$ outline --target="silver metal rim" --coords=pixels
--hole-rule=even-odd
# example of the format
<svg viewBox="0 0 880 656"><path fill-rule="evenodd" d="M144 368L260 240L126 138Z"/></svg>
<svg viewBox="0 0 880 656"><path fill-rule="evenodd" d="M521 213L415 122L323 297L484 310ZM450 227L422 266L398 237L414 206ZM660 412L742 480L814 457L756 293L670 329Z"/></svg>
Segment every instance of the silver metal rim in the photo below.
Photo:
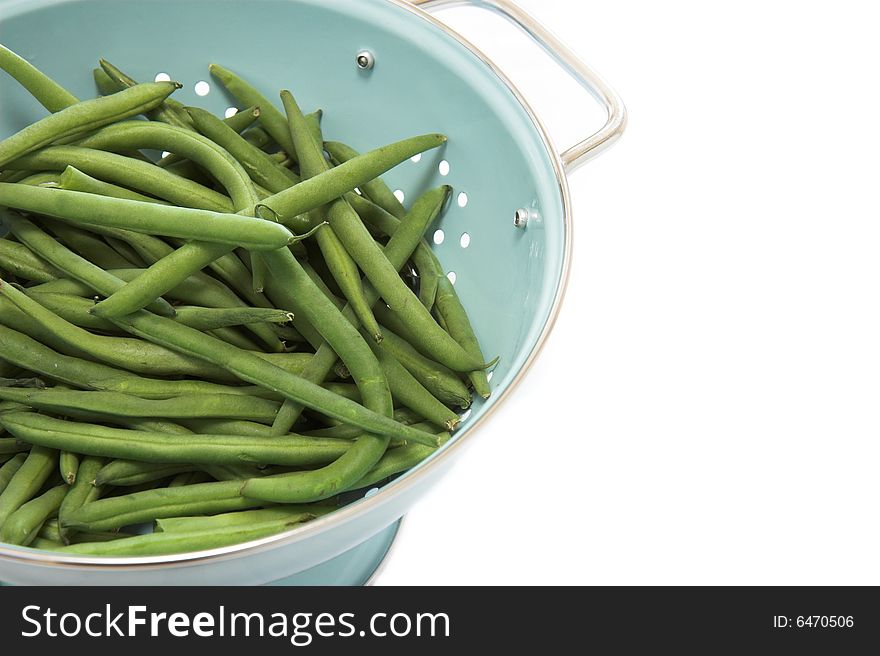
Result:
<svg viewBox="0 0 880 656"><path fill-rule="evenodd" d="M382 505L416 485L428 474L429 470L454 457L473 436L516 390L542 351L557 321L568 286L573 244L573 224L569 189L565 166L560 155L552 143L545 125L516 86L489 57L457 32L425 11L404 0L385 0L400 8L418 16L455 39L486 65L508 88L527 113L543 141L556 175L561 197L565 230L563 259L560 281L548 319L536 344L526 361L510 384L500 393L492 408L481 417L463 434L422 464L383 487L375 494L344 507L325 517L314 520L300 528L269 537L228 547L171 556L107 558L72 556L36 551L17 551L0 545L0 560L26 563L63 569L84 567L106 571L143 571L187 564L206 564L258 553L281 546L287 546L321 533L347 521L353 517Z"/></svg>

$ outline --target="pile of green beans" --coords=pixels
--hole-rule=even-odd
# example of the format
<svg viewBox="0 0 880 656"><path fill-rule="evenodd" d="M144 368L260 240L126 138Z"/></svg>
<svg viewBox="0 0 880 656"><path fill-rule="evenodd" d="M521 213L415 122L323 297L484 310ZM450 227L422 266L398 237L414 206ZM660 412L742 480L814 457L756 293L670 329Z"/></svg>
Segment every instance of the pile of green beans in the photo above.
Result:
<svg viewBox="0 0 880 656"><path fill-rule="evenodd" d="M231 70L212 64L209 70L243 111L225 119L172 98L177 82L140 82L104 59L92 73L98 96L82 101L19 56L0 45L0 67L49 111L30 125L0 141L0 542L21 547L106 557L166 555L232 545L288 531L330 513L341 503L419 464L447 442L474 399L490 396L486 362L462 304L423 235L444 213L452 188L432 188L405 208L380 177L414 155L443 146L447 138L436 133L412 137L360 154L341 142L324 140L321 109L305 115L291 92L282 90L277 104ZM136 536L125 528L151 523L154 531Z"/></svg>

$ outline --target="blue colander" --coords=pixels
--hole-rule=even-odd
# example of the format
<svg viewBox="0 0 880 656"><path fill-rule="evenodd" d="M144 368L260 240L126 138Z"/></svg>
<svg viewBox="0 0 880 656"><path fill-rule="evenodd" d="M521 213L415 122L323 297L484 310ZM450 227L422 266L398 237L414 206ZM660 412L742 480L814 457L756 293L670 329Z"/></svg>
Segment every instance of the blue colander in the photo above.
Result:
<svg viewBox="0 0 880 656"><path fill-rule="evenodd" d="M508 0L411 0L151 0L0 0L0 40L83 98L95 95L90 71L103 55L138 79L150 80L162 72L185 85L174 97L222 113L233 101L213 85L206 68L212 61L227 64L273 98L279 88L293 88L304 107L323 107L325 131L365 150L415 134L440 131L450 138L445 148L401 165L386 176L390 185L410 199L443 182L455 187L453 206L433 229L436 251L469 312L485 353L502 358L492 377L493 398L475 404L452 441L422 465L334 513L288 533L233 547L172 557L107 559L66 556L0 545L0 580L11 584L100 585L203 584L362 584L384 558L401 519L415 501L448 469L473 434L507 398L539 352L558 313L565 286L571 245L571 219L566 174L613 142L625 128L625 111L617 95L553 36ZM481 52L428 13L432 8L466 3L496 11L518 25L607 108L608 122L598 133L559 155L542 125L514 85ZM44 111L5 74L0 81L0 135L6 136L31 122Z"/></svg>

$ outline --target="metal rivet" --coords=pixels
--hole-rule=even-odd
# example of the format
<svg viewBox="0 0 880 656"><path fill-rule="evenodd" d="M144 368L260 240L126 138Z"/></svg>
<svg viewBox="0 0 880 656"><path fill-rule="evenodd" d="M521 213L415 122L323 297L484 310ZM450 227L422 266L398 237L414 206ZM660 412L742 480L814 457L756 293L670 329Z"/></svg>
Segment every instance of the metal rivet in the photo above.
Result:
<svg viewBox="0 0 880 656"><path fill-rule="evenodd" d="M374 67L375 63L375 58L373 54L369 51L363 51L357 54L356 61L357 65L360 69L365 70L370 70Z"/></svg>
<svg viewBox="0 0 880 656"><path fill-rule="evenodd" d="M514 225L516 228L523 229L527 227L529 221L530 215L529 210L521 208L516 211L514 221Z"/></svg>

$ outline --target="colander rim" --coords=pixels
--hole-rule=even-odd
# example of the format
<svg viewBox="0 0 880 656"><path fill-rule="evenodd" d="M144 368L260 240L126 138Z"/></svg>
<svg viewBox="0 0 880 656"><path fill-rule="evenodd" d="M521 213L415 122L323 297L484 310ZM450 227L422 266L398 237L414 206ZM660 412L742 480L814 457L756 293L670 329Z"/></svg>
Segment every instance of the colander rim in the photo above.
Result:
<svg viewBox="0 0 880 656"><path fill-rule="evenodd" d="M470 426L421 464L382 487L379 491L341 508L328 515L311 521L300 527L279 534L226 547L166 556L142 557L99 557L68 555L51 552L21 549L0 544L0 561L24 562L53 569L82 569L105 571L148 571L188 565L215 563L290 545L327 531L356 517L380 507L419 483L430 471L453 458L473 436L516 390L541 353L557 322L569 283L573 242L573 224L570 193L565 166L544 123L512 80L481 50L458 32L429 13L405 0L383 0L415 15L450 36L482 62L510 91L529 117L548 153L559 187L564 223L562 263L559 282L547 321L526 360L509 384L499 394L494 404ZM0 4L17 5L17 0L0 0ZM41 3L27 3L30 10ZM66 3L77 0L60 0Z"/></svg>

